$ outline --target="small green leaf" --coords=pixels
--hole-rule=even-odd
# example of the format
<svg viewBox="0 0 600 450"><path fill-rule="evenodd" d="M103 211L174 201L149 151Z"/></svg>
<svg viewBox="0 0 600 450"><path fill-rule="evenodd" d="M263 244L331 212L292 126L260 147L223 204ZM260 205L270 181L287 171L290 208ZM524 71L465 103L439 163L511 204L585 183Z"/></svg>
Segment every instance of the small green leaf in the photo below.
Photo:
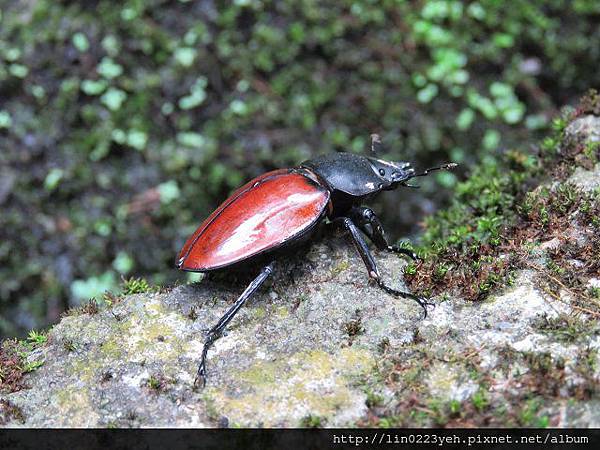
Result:
<svg viewBox="0 0 600 450"><path fill-rule="evenodd" d="M495 33L492 37L494 43L497 47L504 48L508 48L513 46L514 44L514 39L512 35L504 33Z"/></svg>
<svg viewBox="0 0 600 450"><path fill-rule="evenodd" d="M31 88L31 92L34 97L38 99L42 99L46 96L46 92L43 86L39 85L32 85Z"/></svg>
<svg viewBox="0 0 600 450"><path fill-rule="evenodd" d="M5 128L10 128L12 125L12 119L9 113L8 112L4 110L0 110L0 129Z"/></svg>
<svg viewBox="0 0 600 450"><path fill-rule="evenodd" d="M106 89L107 85L106 80L83 80L81 84L81 88L84 93L91 96L96 96L101 94Z"/></svg>
<svg viewBox="0 0 600 450"><path fill-rule="evenodd" d="M497 148L500 142L501 137L499 132L496 130L488 129L485 134L482 142L485 149L488 150L493 150Z"/></svg>
<svg viewBox="0 0 600 450"><path fill-rule="evenodd" d="M175 180L171 180L166 182L162 183L157 187L160 197L161 203L167 204L178 198L180 194L180 191L176 181Z"/></svg>
<svg viewBox="0 0 600 450"><path fill-rule="evenodd" d="M93 276L89 278L76 280L70 286L72 296L79 302L90 299L91 298L98 297L106 291L110 291L115 289L117 284L115 275L113 271L108 271L99 276Z"/></svg>
<svg viewBox="0 0 600 450"><path fill-rule="evenodd" d="M117 38L113 35L108 35L102 39L101 44L103 48L109 56L115 57L119 52L120 48L120 44Z"/></svg>
<svg viewBox="0 0 600 450"><path fill-rule="evenodd" d="M127 99L127 94L123 91L119 89L111 87L106 93L101 96L101 102L107 106L110 110L114 111L119 110L123 103Z"/></svg>
<svg viewBox="0 0 600 450"><path fill-rule="evenodd" d="M111 134L111 136L112 140L119 144L123 144L125 143L127 139L127 135L123 130L119 129L114 129Z"/></svg>
<svg viewBox="0 0 600 450"><path fill-rule="evenodd" d="M166 116L167 116L173 113L174 109L174 105L170 102L166 102L162 105L161 109L161 113Z"/></svg>
<svg viewBox="0 0 600 450"><path fill-rule="evenodd" d="M546 126L548 122L548 121L547 117L543 114L534 114L536 115L531 115L527 116L525 120L525 124L528 129L540 129Z"/></svg>
<svg viewBox="0 0 600 450"><path fill-rule="evenodd" d="M58 168L52 168L48 173L45 178L44 182L44 186L46 190L50 192L56 189L63 177L64 173L62 169Z"/></svg>
<svg viewBox="0 0 600 450"><path fill-rule="evenodd" d="M499 97L507 97L515 95L511 86L505 83L497 82L493 82L490 86L489 90L492 96Z"/></svg>
<svg viewBox="0 0 600 450"><path fill-rule="evenodd" d="M230 107L231 111L235 114L242 116L246 114L248 112L248 108L247 104L243 101L238 99L231 101Z"/></svg>
<svg viewBox="0 0 600 450"><path fill-rule="evenodd" d="M181 98L178 103L179 107L184 110L188 110L196 107L202 104L206 98L206 94L203 92L199 93L195 93Z"/></svg>
<svg viewBox="0 0 600 450"><path fill-rule="evenodd" d="M120 251L117 255L112 264L113 268L123 275L128 274L132 270L134 263L133 259L124 251Z"/></svg>
<svg viewBox="0 0 600 450"><path fill-rule="evenodd" d="M521 121L524 114L524 107L520 106L518 103L517 105L506 110L502 112L502 116L507 123L511 124L515 124Z"/></svg>
<svg viewBox="0 0 600 450"><path fill-rule="evenodd" d="M138 15L137 11L134 9L129 7L121 10L121 18L125 21L130 21L136 18Z"/></svg>
<svg viewBox="0 0 600 450"><path fill-rule="evenodd" d="M181 65L185 67L189 67L193 64L196 57L197 52L194 48L186 47L180 47L175 50L174 56L176 61Z"/></svg>
<svg viewBox="0 0 600 450"><path fill-rule="evenodd" d="M417 96L418 101L422 103L429 103L438 93L438 89L437 85L430 83L422 89L418 91Z"/></svg>
<svg viewBox="0 0 600 450"><path fill-rule="evenodd" d="M475 117L475 113L471 108L466 108L461 111L456 120L457 127L461 130L467 130L472 124Z"/></svg>
<svg viewBox="0 0 600 450"><path fill-rule="evenodd" d="M484 19L486 16L486 12L479 2L474 2L469 5L469 6L467 10L469 15L474 18L480 20Z"/></svg>
<svg viewBox="0 0 600 450"><path fill-rule="evenodd" d="M25 66L21 64L18 64L14 63L9 66L9 70L10 74L18 78L25 78L29 72L29 69Z"/></svg>
<svg viewBox="0 0 600 450"><path fill-rule="evenodd" d="M130 130L127 135L127 144L132 147L140 151L144 149L147 143L148 137L146 133L142 131L136 130Z"/></svg>
<svg viewBox="0 0 600 450"><path fill-rule="evenodd" d="M104 57L101 61L96 70L102 76L108 79L112 79L118 77L123 73L123 69L121 65L115 62L109 57Z"/></svg>
<svg viewBox="0 0 600 450"><path fill-rule="evenodd" d="M442 186L448 188L450 188L456 185L457 181L456 175L450 172L444 171L436 173L436 181Z"/></svg>
<svg viewBox="0 0 600 450"><path fill-rule="evenodd" d="M4 59L9 62L13 62L17 60L21 57L21 50L18 48L14 47L6 50L4 55Z"/></svg>
<svg viewBox="0 0 600 450"><path fill-rule="evenodd" d="M86 52L89 48L89 42L87 38L84 33L78 32L74 34L72 38L72 42L75 48L80 52Z"/></svg>
<svg viewBox="0 0 600 450"><path fill-rule="evenodd" d="M205 145L206 140L201 134L193 132L181 132L177 134L177 141L182 145L193 148L201 148Z"/></svg>
<svg viewBox="0 0 600 450"><path fill-rule="evenodd" d="M422 74L418 73L413 73L412 78L413 84L417 87L424 87L427 83L427 79Z"/></svg>
<svg viewBox="0 0 600 450"><path fill-rule="evenodd" d="M94 224L94 228L95 232L101 236L105 237L109 236L112 230L112 228L110 220L106 218L105 218L97 220Z"/></svg>

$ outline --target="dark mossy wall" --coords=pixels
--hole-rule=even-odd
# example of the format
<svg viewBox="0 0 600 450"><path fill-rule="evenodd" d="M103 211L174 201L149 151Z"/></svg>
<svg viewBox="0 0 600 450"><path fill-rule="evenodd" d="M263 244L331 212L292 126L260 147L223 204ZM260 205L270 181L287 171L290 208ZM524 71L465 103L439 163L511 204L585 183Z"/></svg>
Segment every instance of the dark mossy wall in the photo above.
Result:
<svg viewBox="0 0 600 450"><path fill-rule="evenodd" d="M370 132L380 132L392 159L408 159L424 165L451 159L463 163L464 172L477 160L493 164L499 152L537 137L561 105L568 103L599 82L597 69L600 58L600 6L597 1L381 1L158 1L1 1L0 12L0 335L14 335L55 321L64 309L117 286L121 276L143 274L156 283L173 282L178 275L171 267L174 256L188 233L240 182L271 168L295 164L317 153L339 150L364 151ZM426 181L421 193L387 194L377 207L388 207L384 218L393 238L416 233L418 218L446 200L456 183L456 176L446 173Z"/></svg>

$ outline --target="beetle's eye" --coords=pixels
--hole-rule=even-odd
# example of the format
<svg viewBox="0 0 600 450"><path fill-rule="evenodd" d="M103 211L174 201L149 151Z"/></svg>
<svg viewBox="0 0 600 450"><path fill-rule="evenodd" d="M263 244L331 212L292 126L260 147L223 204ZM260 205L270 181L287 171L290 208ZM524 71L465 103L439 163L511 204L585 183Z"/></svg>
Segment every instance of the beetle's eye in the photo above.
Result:
<svg viewBox="0 0 600 450"><path fill-rule="evenodd" d="M379 169L379 172L380 176L385 176L385 170L383 169Z"/></svg>

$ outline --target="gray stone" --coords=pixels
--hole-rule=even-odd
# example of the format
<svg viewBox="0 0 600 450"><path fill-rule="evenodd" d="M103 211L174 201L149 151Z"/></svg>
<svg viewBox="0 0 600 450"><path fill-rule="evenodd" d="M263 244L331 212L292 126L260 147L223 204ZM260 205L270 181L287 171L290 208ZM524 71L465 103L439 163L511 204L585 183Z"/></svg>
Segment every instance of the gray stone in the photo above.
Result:
<svg viewBox="0 0 600 450"><path fill-rule="evenodd" d="M569 178L568 181L581 189L586 192L593 191L600 188L600 163L595 165L594 170L587 170L581 167L577 167L574 172Z"/></svg>
<svg viewBox="0 0 600 450"><path fill-rule="evenodd" d="M600 142L600 117L592 115L588 115L579 118L573 121L566 127L565 132L567 136L572 136L577 135L578 137L582 137L589 142Z"/></svg>

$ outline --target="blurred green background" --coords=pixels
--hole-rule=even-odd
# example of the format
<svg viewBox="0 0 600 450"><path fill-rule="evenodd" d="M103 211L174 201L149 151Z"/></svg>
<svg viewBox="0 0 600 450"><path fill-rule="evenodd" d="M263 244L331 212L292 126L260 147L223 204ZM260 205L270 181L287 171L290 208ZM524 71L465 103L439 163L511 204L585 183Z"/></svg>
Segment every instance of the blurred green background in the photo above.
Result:
<svg viewBox="0 0 600 450"><path fill-rule="evenodd" d="M64 309L118 287L121 276L143 275L156 284L187 279L173 268L174 257L188 235L230 191L248 179L273 168L294 165L316 154L335 151L365 152L372 131L381 134L390 159L414 161L420 167L449 160L462 163L462 177L471 165L515 146L524 149L545 131L558 107L574 101L590 87L600 86L600 3L596 0L363 1L241 0L222 2L208 0L48 1L0 0L0 335L11 337L56 321ZM393 239L418 236L418 221L448 200L457 178L456 174L442 173L424 180L422 191L385 193L376 205Z"/></svg>

